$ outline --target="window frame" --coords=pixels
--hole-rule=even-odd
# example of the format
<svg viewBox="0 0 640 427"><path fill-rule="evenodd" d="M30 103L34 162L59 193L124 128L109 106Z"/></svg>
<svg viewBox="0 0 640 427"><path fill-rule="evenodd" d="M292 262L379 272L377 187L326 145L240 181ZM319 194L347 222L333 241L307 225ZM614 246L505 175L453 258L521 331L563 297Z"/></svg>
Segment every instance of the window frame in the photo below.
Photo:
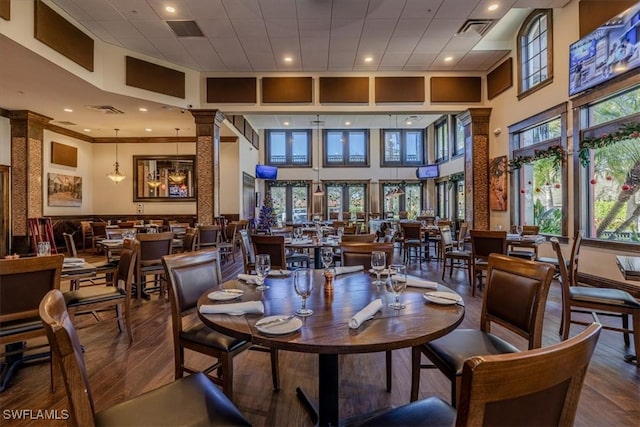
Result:
<svg viewBox="0 0 640 427"><path fill-rule="evenodd" d="M434 163L444 163L450 160L450 138L451 140L450 129L449 116L445 116L434 123ZM440 141L440 134L439 130L443 127L445 127L445 131L441 134L446 137L446 141ZM439 147L442 147L443 157L438 157Z"/></svg>
<svg viewBox="0 0 640 427"><path fill-rule="evenodd" d="M365 168L370 166L370 129L324 129L322 133L323 140L322 141L323 157L322 159L324 168L339 167L361 167ZM349 161L350 152L349 151L349 134L356 132L362 132L364 136L365 151L364 156L365 157L363 162L353 162ZM327 136L329 132L342 133L343 145L343 160L339 162L329 161L327 148L328 140Z"/></svg>
<svg viewBox="0 0 640 427"><path fill-rule="evenodd" d="M313 161L313 156L312 133L311 129L265 129L265 147L264 164L281 168L307 168L312 167ZM291 145L292 137L293 133L305 133L307 137L307 162L303 163L294 163ZM271 134L276 132L285 134L286 145L285 150L285 163L273 162L271 158Z"/></svg>
<svg viewBox="0 0 640 427"><path fill-rule="evenodd" d="M273 188L285 188L285 222L293 222L294 209L293 202L293 187L306 187L307 197L306 195L307 205L307 219L312 214L313 206L313 199L311 191L311 187L312 183L309 181L282 181L275 180L266 182L266 191L271 193Z"/></svg>
<svg viewBox="0 0 640 427"><path fill-rule="evenodd" d="M464 155L465 151L465 133L464 129L465 127L462 121L458 119L459 114L452 117L452 128L451 136L452 142L451 153L450 157L453 159ZM460 135L458 132L459 123L462 131ZM459 142L461 142L461 146L459 146Z"/></svg>
<svg viewBox="0 0 640 427"><path fill-rule="evenodd" d="M516 41L517 45L518 97L519 100L537 91L553 82L553 9L534 9L527 17L521 26L518 32ZM545 79L540 81L532 86L525 88L523 82L525 80L524 73L531 58L524 60L523 39L528 36L531 31L532 27L541 17L545 17L547 22L546 29L546 49L547 75ZM526 78L531 77L527 74Z"/></svg>
<svg viewBox="0 0 640 427"><path fill-rule="evenodd" d="M406 186L418 186L420 195L419 206L415 216L417 217L421 213L425 200L425 194L424 194L426 182L418 180L401 181L395 180L388 180L379 182L379 200L384 209L381 210L384 212L388 212L386 204L386 189L396 188L403 185L404 190L404 194L398 196L398 211L393 211L395 216L399 215L399 211L407 211L406 190Z"/></svg>
<svg viewBox="0 0 640 427"><path fill-rule="evenodd" d="M388 129L380 129L380 167L420 166L425 164L426 158L425 129L390 128ZM387 132L398 132L400 135L400 161L388 161L385 159L386 145L388 141L387 136ZM419 133L421 137L421 146L419 157L416 161L410 161L406 159L407 133Z"/></svg>
<svg viewBox="0 0 640 427"><path fill-rule="evenodd" d="M338 181L324 181L324 202L326 218L330 218L329 201L328 199L329 195L329 187L340 187L342 192L341 199L341 205L337 213L346 212L350 212L349 191L350 187L363 187L364 199L363 204L360 211L355 212L364 212L366 218L368 213L369 199L369 181L355 180L354 181L348 180L342 180ZM345 199L348 202L345 204Z"/></svg>

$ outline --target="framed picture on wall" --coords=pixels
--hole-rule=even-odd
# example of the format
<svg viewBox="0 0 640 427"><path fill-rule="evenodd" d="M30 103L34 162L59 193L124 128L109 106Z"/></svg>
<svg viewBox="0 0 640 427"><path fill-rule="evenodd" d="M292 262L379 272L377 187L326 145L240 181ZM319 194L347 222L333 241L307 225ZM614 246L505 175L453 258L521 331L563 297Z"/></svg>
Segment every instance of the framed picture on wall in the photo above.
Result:
<svg viewBox="0 0 640 427"><path fill-rule="evenodd" d="M48 206L75 207L80 207L82 204L82 177L79 177L54 173L48 173L48 189L47 193L48 197Z"/></svg>
<svg viewBox="0 0 640 427"><path fill-rule="evenodd" d="M490 160L489 171L490 176L489 187L489 193L490 209L494 211L506 211L507 209L508 196L507 179L507 156L500 156Z"/></svg>

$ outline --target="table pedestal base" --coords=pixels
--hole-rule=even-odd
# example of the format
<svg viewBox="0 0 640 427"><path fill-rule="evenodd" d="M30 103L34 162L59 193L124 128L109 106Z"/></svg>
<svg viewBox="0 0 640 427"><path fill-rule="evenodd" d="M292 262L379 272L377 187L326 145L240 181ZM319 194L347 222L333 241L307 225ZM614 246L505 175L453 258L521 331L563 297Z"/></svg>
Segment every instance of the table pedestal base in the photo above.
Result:
<svg viewBox="0 0 640 427"><path fill-rule="evenodd" d="M299 387L296 390L297 396L309 414L314 424L320 426L339 426L338 384L339 380L338 361L338 354L319 354L319 402L317 403L312 399Z"/></svg>

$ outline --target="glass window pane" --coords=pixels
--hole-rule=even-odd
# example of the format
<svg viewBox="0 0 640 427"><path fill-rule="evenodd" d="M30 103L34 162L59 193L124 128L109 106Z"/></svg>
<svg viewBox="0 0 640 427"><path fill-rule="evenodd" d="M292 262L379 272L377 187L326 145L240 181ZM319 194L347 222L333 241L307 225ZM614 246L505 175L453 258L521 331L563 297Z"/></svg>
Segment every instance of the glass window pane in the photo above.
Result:
<svg viewBox="0 0 640 427"><path fill-rule="evenodd" d="M271 131L269 134L269 146L270 150L269 155L269 159L270 163L286 163L286 139L285 132L277 132Z"/></svg>
<svg viewBox="0 0 640 427"><path fill-rule="evenodd" d="M349 186L348 190L349 196L349 206L348 210L353 214L363 211L363 209L365 202L365 186Z"/></svg>
<svg viewBox="0 0 640 427"><path fill-rule="evenodd" d="M270 191L271 193L273 204L273 210L275 213L278 221L284 223L286 220L286 187L271 187Z"/></svg>
<svg viewBox="0 0 640 427"><path fill-rule="evenodd" d="M384 141L384 162L399 162L401 153L400 132L396 131L390 131L388 130L383 133Z"/></svg>
<svg viewBox="0 0 640 427"><path fill-rule="evenodd" d="M354 163L364 163L365 159L366 151L365 136L364 132L358 131L360 132L349 132L349 141L348 145L349 155L349 162Z"/></svg>
<svg viewBox="0 0 640 427"><path fill-rule="evenodd" d="M308 138L308 134L305 130L305 132L292 132L292 142L291 146L292 156L292 164L305 164L309 162L308 150L309 144Z"/></svg>
<svg viewBox="0 0 640 427"><path fill-rule="evenodd" d="M405 161L411 163L422 163L422 133L418 131L406 131L406 144Z"/></svg>
<svg viewBox="0 0 640 427"><path fill-rule="evenodd" d="M332 163L335 162L344 162L343 149L342 132L329 131L331 132L327 132L326 150L327 154L327 160Z"/></svg>
<svg viewBox="0 0 640 427"><path fill-rule="evenodd" d="M306 186L293 186L292 189L293 202L292 204L293 208L292 219L293 222L304 222L307 220L309 211L308 210L308 192Z"/></svg>
<svg viewBox="0 0 640 427"><path fill-rule="evenodd" d="M338 213L342 212L342 186L333 186L329 185L327 188L327 195L328 209L329 213L334 212Z"/></svg>

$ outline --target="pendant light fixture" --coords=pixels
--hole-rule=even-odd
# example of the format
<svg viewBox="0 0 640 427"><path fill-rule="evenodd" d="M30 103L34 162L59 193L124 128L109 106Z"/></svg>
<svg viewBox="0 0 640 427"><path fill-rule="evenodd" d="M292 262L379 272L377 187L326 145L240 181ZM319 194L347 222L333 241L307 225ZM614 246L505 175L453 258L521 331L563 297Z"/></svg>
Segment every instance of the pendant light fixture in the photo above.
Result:
<svg viewBox="0 0 640 427"><path fill-rule="evenodd" d="M317 114L315 122L311 122L316 124L317 141L318 149L317 147L318 157L318 166L317 179L318 183L316 189L313 194L315 196L324 196L324 192L321 185L320 176L320 170L321 160L320 155L321 137L320 128L321 122L319 118L319 114Z"/></svg>
<svg viewBox="0 0 640 427"><path fill-rule="evenodd" d="M161 185L161 181L159 179L158 172L159 171L155 170L151 172L150 172L148 177L147 184L151 189L155 189Z"/></svg>
<svg viewBox="0 0 640 427"><path fill-rule="evenodd" d="M168 175L170 180L176 184L181 185L185 181L186 177L185 172L180 169L180 163L177 158L174 165L174 169ZM179 156L179 139L178 135L179 135L180 128L175 128L176 132L176 156Z"/></svg>
<svg viewBox="0 0 640 427"><path fill-rule="evenodd" d="M126 178L126 176L119 171L118 154L118 135L119 129L117 128L113 130L115 130L116 138L116 144L115 142L116 150L116 156L114 166L115 169L111 172L107 174L107 177L117 184Z"/></svg>

